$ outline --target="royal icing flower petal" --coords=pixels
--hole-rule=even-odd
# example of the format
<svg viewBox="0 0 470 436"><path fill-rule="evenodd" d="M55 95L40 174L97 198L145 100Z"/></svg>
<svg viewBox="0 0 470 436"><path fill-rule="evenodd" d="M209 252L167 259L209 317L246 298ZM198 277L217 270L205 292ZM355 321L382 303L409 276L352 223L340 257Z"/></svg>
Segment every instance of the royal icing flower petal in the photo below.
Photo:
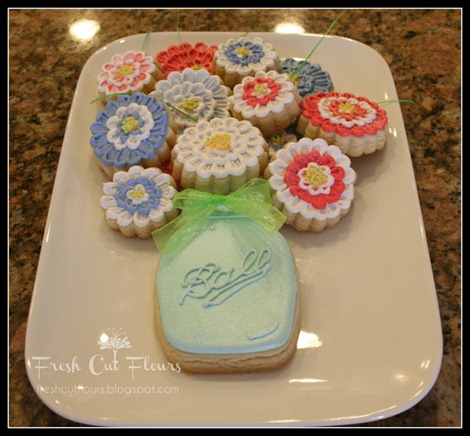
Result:
<svg viewBox="0 0 470 436"><path fill-rule="evenodd" d="M279 151L269 166L271 174L269 181L271 188L275 191L278 198L290 212L302 214L306 218L314 218L320 220L333 217L336 213L340 213L341 209L349 205L353 195L353 184L356 178L356 174L350 166L350 161L335 145L328 145L326 141L322 139L301 138L298 142L288 143L285 148ZM290 160L286 157L290 155Z"/></svg>

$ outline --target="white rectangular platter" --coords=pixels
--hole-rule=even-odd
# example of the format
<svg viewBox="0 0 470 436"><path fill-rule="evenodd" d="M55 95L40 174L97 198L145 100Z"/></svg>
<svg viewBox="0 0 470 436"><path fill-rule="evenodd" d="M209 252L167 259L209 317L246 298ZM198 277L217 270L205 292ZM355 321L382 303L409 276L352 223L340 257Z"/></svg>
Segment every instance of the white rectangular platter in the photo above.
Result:
<svg viewBox="0 0 470 436"><path fill-rule="evenodd" d="M237 33L168 32L134 35L116 41L97 51L86 63L79 78L68 121L47 220L29 315L25 352L26 365L31 384L43 402L55 412L74 421L99 426L333 426L364 423L396 415L418 403L430 390L439 372L442 355L442 333L435 288L411 159L399 102L384 105L389 119L386 148L374 154L351 159L358 176L352 208L337 226L317 234L306 234L284 227L281 231L288 241L294 257L300 283L302 328L293 360L285 368L271 373L225 376L183 374L168 365L155 335L153 305L156 266L159 254L151 240L130 240L107 226L99 202L106 177L93 159L89 128L103 104L90 102L97 97L96 78L103 63L119 52L141 49L145 40L149 55L181 42L216 44L241 35ZM351 92L377 102L398 99L391 71L382 56L370 47L351 39L329 36L324 39L309 62L320 64L332 77L336 92ZM305 58L322 35L258 33L251 35L272 43L281 57ZM114 336L128 339L112 349L100 347L99 341Z"/></svg>

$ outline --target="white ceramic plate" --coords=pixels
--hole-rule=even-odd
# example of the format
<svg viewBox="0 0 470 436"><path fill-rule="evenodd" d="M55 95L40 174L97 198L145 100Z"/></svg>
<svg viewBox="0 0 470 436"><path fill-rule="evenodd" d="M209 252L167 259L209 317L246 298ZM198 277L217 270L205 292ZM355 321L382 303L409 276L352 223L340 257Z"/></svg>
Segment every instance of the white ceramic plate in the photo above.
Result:
<svg viewBox="0 0 470 436"><path fill-rule="evenodd" d="M151 240L130 240L107 227L99 202L105 177L93 159L88 132L102 103L89 104L97 96L96 77L101 65L114 54L142 48L145 34L120 39L97 51L85 64L77 85L56 176L30 310L25 349L27 370L33 387L43 402L58 414L75 421L94 425L127 426L327 426L363 423L389 417L412 407L427 394L438 376L442 354L442 335L437 299L407 139L399 103L384 105L390 119L385 150L351 160L358 175L355 200L350 212L336 227L317 234L302 234L290 228L281 229L292 250L298 271L302 304L302 328L295 357L286 367L273 373L225 376L185 375L169 367L156 338L153 323L153 296L158 253ZM370 47L349 39L327 36L311 59L331 74L337 91L354 93L376 101L398 98L391 73L384 59ZM259 34L264 40L273 43L281 57L304 58L322 35ZM176 32L149 34L146 51L153 54L181 41ZM181 33L183 41L219 44L239 33ZM111 341L113 335L128 342Z"/></svg>

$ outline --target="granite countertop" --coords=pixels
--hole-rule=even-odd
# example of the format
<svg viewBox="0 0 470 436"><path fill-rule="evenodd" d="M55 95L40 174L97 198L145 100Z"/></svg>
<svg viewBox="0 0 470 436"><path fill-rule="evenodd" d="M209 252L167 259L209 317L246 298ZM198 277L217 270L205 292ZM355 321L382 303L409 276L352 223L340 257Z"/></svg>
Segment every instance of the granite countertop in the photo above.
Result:
<svg viewBox="0 0 470 436"><path fill-rule="evenodd" d="M72 9L9 9L9 319L9 423L10 427L82 426L56 414L43 404L30 384L25 369L24 347L28 315L50 199L69 113L79 75L88 58L98 49L119 38L148 31L176 31L175 11L147 9L132 10ZM461 117L461 9L436 9L352 9L336 24L330 33L359 41L370 46L383 56L392 71L399 99L412 99L416 104L401 104L415 174L442 322L444 346L442 365L436 383L420 402L398 415L363 425L370 427L461 427ZM338 14L338 10L320 9L272 9L252 10L183 9L180 13L180 27L186 31L273 31L277 23L286 22L300 24L307 33L323 33ZM68 31L71 24L83 18L95 20L100 24L100 31L89 41L75 40ZM155 29L151 24L158 16L160 21Z"/></svg>

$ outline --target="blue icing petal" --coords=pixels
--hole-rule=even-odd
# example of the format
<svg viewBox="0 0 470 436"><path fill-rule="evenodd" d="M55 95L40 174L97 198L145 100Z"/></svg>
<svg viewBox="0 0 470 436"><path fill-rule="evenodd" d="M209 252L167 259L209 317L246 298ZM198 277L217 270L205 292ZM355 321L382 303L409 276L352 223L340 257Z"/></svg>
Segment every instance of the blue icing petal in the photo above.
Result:
<svg viewBox="0 0 470 436"><path fill-rule="evenodd" d="M134 165L138 164L142 160L140 155L134 150L130 150L130 153L128 159L128 165Z"/></svg>
<svg viewBox="0 0 470 436"><path fill-rule="evenodd" d="M115 100L111 100L113 101L108 102L105 108L105 111L102 112L102 114L107 115L108 118L113 116L115 115L117 110L120 106Z"/></svg>
<svg viewBox="0 0 470 436"><path fill-rule="evenodd" d="M101 133L103 134L98 134L91 137L90 142L91 145L95 147L99 147L101 145L108 143L107 136L106 138L106 133Z"/></svg>
<svg viewBox="0 0 470 436"><path fill-rule="evenodd" d="M107 154L110 151L114 149L114 148L111 143L106 143L96 147L94 152L96 156L100 158Z"/></svg>
<svg viewBox="0 0 470 436"><path fill-rule="evenodd" d="M157 102L155 98L151 97L150 97L148 102L147 105L148 109L153 113L158 111L159 109L160 103Z"/></svg>
<svg viewBox="0 0 470 436"><path fill-rule="evenodd" d="M141 176L137 177L137 178L125 181L116 185L116 192L114 197L119 207L131 214L139 213L140 215L147 216L153 208L154 210L159 206L162 193L161 189L157 187L153 181ZM127 196L128 191L133 190L138 184L142 185L147 195L147 199L139 203L133 203L133 200Z"/></svg>
<svg viewBox="0 0 470 436"><path fill-rule="evenodd" d="M156 151L162 147L164 143L164 141L160 132L154 132L152 130L150 136L143 141L144 142L150 144L151 144L151 148Z"/></svg>
<svg viewBox="0 0 470 436"><path fill-rule="evenodd" d="M90 130L93 135L102 134L106 134L108 130L108 129L105 124L106 123L95 122L97 123L92 124L90 128Z"/></svg>
<svg viewBox="0 0 470 436"><path fill-rule="evenodd" d="M123 95L119 97L118 98L116 102L116 103L118 107L123 106L128 106L130 102L130 98L132 98L128 95ZM116 109L117 111L117 108Z"/></svg>
<svg viewBox="0 0 470 436"><path fill-rule="evenodd" d="M102 111L97 115L96 119L96 123L105 125L109 118L109 113L106 111Z"/></svg>
<svg viewBox="0 0 470 436"><path fill-rule="evenodd" d="M154 145L148 142L146 141L148 140L143 140L140 145L140 147L135 151L140 155L141 159L148 159L152 158L155 154L155 150L159 148L154 148Z"/></svg>
<svg viewBox="0 0 470 436"><path fill-rule="evenodd" d="M116 100L109 102L105 110L98 115L96 122L91 125L90 129L92 133L90 144L96 149L95 154L100 157L105 165L114 165L119 168L128 165L133 165L138 163L143 159L149 159L154 157L156 151L162 147L164 143L164 136L167 135L169 115L164 104L156 101L153 97L141 93L137 93L132 95L122 95ZM138 137L144 133L142 129L145 124L145 121L139 112L132 110L128 107L131 103L135 103L141 106L145 106L151 114L154 121L154 126L148 131L149 135L145 140L141 140L139 145L136 149L131 149L126 145L131 137ZM116 117L117 110L121 107L126 108L121 115L118 116L117 125L112 137L108 141L108 136L110 131L106 124L111 115ZM137 129L127 133L122 129L123 121L130 116L134 117L138 122ZM115 147L116 140L125 145L121 150L117 150Z"/></svg>

